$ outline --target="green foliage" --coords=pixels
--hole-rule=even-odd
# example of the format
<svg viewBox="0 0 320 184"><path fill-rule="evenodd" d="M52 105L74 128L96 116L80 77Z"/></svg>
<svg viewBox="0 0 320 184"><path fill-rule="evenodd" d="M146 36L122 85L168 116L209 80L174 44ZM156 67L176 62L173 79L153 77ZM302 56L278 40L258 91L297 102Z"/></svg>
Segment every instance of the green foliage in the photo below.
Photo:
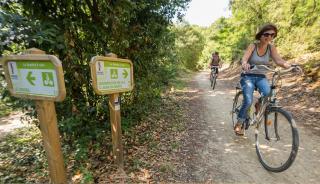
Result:
<svg viewBox="0 0 320 184"><path fill-rule="evenodd" d="M2 101L0 101L0 118L5 116L9 115L12 110L12 109L8 107L4 104L3 105Z"/></svg>
<svg viewBox="0 0 320 184"><path fill-rule="evenodd" d="M85 168L81 168L81 173L83 173L83 177L81 182L79 183L83 184L94 183L94 178L92 173Z"/></svg>
<svg viewBox="0 0 320 184"><path fill-rule="evenodd" d="M3 73L0 77L0 96L1 94L0 99L1 97L0 106L0 117L6 116L6 115L10 114L10 113L12 110L13 109L8 106L7 106L3 99L5 98L4 92L6 91L6 84L4 80L4 76Z"/></svg>
<svg viewBox="0 0 320 184"><path fill-rule="evenodd" d="M281 55L285 58L290 58L298 56L305 53L319 51L320 38L320 34L319 30L320 22L319 16L320 8L319 2L312 0L301 1L297 0L292 1L286 0L273 1L263 0L232 0L230 3L230 8L232 11L232 16L229 18L220 18L210 26L206 32L206 37L209 38L204 49L201 60L207 60L208 62L209 53L213 51L218 51L225 62L238 61L242 56L243 52L249 44L255 41L254 38L256 32L259 26L266 23L274 23L279 29L278 37L275 39L275 43Z"/></svg>
<svg viewBox="0 0 320 184"><path fill-rule="evenodd" d="M195 70L203 67L198 64L198 62L205 44L205 40L204 36L200 33L200 28L186 24L182 24L174 27L173 30L177 37L175 45L175 50L179 64L191 70Z"/></svg>
<svg viewBox="0 0 320 184"><path fill-rule="evenodd" d="M89 63L92 56L99 55L104 55L108 52L113 52L121 58L128 58L133 61L135 86L134 90L121 95L122 115L125 120L125 127L129 128L147 112L152 109L152 105L158 101L163 88L174 75L176 68L176 57L173 51L176 36L170 30L171 20L176 16L181 17L183 11L190 0L173 0L151 1L147 0L137 1L98 1L94 0L82 1L74 0L64 1L46 0L40 2L36 0L7 0L0 3L1 34L0 36L2 44L0 48L0 54L16 54L27 48L35 47L45 51L49 54L57 55L62 62L67 93L67 98L61 103L56 103L56 108L59 124L59 128L64 140L68 143L76 145L75 149L79 149L76 159L85 159L88 142L98 140L105 129L110 129L109 121L108 96L97 96L93 91L90 75ZM33 109L33 104L28 101L17 100L10 98L11 102L24 107Z"/></svg>

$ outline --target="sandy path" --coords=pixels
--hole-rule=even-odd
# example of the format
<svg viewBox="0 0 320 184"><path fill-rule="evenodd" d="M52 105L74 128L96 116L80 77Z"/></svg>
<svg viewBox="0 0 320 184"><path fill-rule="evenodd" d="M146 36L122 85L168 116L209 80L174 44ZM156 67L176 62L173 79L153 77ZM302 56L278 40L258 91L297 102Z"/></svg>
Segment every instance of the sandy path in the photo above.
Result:
<svg viewBox="0 0 320 184"><path fill-rule="evenodd" d="M24 122L20 119L23 115L23 113L21 112L14 112L7 116L0 118L0 138L3 138L6 134L10 133L13 130L17 128L20 128L26 126L26 123L22 123Z"/></svg>
<svg viewBox="0 0 320 184"><path fill-rule="evenodd" d="M253 129L248 133L246 137L238 137L234 135L231 126L231 119L230 112L235 91L231 84L231 79L218 79L215 91L210 90L207 72L201 72L194 77L190 90L194 92L190 98L190 108L197 112L198 121L196 126L190 124L189 133L189 139L187 145L186 152L187 158L184 164L188 169L183 170L185 178L189 175L189 179L182 179L186 182L206 182L211 181L215 183L286 183L290 184L299 183L319 183L320 179L320 138L309 130L300 126L297 121L300 138L300 147L297 158L291 167L287 170L281 173L274 173L266 171L259 162L255 151L254 142Z"/></svg>

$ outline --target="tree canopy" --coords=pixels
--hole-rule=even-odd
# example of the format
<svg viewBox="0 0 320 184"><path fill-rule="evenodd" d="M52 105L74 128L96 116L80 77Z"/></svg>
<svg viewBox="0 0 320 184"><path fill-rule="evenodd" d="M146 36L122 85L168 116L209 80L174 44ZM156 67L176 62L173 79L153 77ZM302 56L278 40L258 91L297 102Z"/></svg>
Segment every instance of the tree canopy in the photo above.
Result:
<svg viewBox="0 0 320 184"><path fill-rule="evenodd" d="M228 18L221 18L216 21L209 27L205 37L209 38L204 51L206 51L201 58L203 60L207 59L207 57L209 50L219 50L224 61L229 62L241 59L244 50L250 43L254 42L254 36L257 30L257 28L266 23L273 23L278 27L279 31L278 37L275 39L275 43L283 57L288 58L293 58L305 53L314 52L319 51L320 38L320 34L319 30L320 22L319 16L320 12L320 2L313 0L306 0L302 1L298 0L281 0L277 1L259 0L232 0L230 3L230 8L232 12L232 16Z"/></svg>
<svg viewBox="0 0 320 184"><path fill-rule="evenodd" d="M30 0L7 0L1 2L0 16L1 24L1 43L0 54L18 53L27 48L35 47L58 56L63 63L65 81L67 92L67 97L65 101L57 104L57 108L60 130L66 138L73 139L78 137L92 139L106 128L98 129L105 124L97 122L105 122L109 119L107 101L108 97L96 95L93 91L90 75L89 63L91 58L96 55L104 55L110 52L117 54L121 58L128 58L132 60L134 67L135 87L133 91L122 95L121 99L124 127L129 126L143 114L146 113L153 101L159 97L162 87L167 84L174 70L175 56L172 51L174 47L175 37L170 30L170 26L174 17L181 18L189 0L164 0L150 1L146 0L136 1L125 0L121 1L73 0L64 1L46 0L42 1Z"/></svg>

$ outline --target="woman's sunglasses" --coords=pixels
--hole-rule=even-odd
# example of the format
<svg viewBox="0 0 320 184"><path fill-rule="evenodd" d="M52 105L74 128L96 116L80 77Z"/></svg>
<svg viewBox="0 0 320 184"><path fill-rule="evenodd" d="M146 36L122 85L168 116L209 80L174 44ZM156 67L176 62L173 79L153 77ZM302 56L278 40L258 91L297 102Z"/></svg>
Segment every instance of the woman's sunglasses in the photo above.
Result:
<svg viewBox="0 0 320 184"><path fill-rule="evenodd" d="M275 35L275 33L264 33L262 34L264 37L268 37L271 36L273 38Z"/></svg>

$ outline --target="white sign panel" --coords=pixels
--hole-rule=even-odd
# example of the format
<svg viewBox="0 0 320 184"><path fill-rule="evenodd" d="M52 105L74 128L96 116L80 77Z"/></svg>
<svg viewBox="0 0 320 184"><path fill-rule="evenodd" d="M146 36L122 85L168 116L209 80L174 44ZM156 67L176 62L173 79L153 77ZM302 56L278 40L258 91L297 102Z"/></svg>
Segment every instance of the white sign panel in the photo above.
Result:
<svg viewBox="0 0 320 184"><path fill-rule="evenodd" d="M48 97L55 97L59 95L59 89L58 85L57 76L54 64L49 61L8 61L7 66L9 71L9 75L12 85L12 89L15 94L21 94L41 96Z"/></svg>
<svg viewBox="0 0 320 184"><path fill-rule="evenodd" d="M99 94L110 94L119 92L123 92L132 90L133 86L133 69L131 61L123 59L106 57L100 57L98 56L93 58L90 65L91 67L91 73L94 87L95 91Z"/></svg>

